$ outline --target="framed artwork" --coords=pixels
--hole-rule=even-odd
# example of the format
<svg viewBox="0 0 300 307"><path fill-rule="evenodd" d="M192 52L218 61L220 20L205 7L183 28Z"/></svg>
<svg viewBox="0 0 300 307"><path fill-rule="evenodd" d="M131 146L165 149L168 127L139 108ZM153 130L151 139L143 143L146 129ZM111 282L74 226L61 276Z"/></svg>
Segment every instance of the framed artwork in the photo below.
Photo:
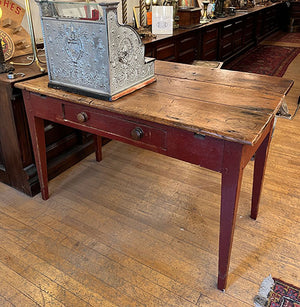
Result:
<svg viewBox="0 0 300 307"><path fill-rule="evenodd" d="M136 28L138 28L146 26L146 4L145 0L139 0L140 5L138 6L134 6L133 9L133 15L134 21Z"/></svg>
<svg viewBox="0 0 300 307"><path fill-rule="evenodd" d="M135 6L134 8L133 6L133 15L135 26L137 29L140 28L140 8L139 6Z"/></svg>

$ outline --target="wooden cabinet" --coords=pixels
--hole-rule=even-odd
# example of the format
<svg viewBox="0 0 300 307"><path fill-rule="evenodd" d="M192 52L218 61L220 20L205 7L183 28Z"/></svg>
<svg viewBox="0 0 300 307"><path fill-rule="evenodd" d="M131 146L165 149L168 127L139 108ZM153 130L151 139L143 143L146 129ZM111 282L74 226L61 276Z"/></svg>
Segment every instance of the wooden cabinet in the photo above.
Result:
<svg viewBox="0 0 300 307"><path fill-rule="evenodd" d="M256 43L255 30L256 23L255 22L255 16L254 14L250 14L250 15L245 16L243 24L243 47L248 47L255 44Z"/></svg>
<svg viewBox="0 0 300 307"><path fill-rule="evenodd" d="M263 9L255 14L256 22L256 41L259 42L271 34L279 29L282 22L282 19L284 19L285 13L286 8L284 3L281 3L277 6L275 6L267 7Z"/></svg>
<svg viewBox="0 0 300 307"><path fill-rule="evenodd" d="M210 61L208 60L217 60L218 58L218 33L219 33L217 25L212 25L210 26L204 27L202 31L201 32L201 46L200 55L199 59Z"/></svg>
<svg viewBox="0 0 300 307"><path fill-rule="evenodd" d="M145 41L144 40L145 48L145 55L147 56L156 58L158 60L175 61L176 59L176 48L173 36L167 36L165 37L157 40L153 40L149 42Z"/></svg>
<svg viewBox="0 0 300 307"><path fill-rule="evenodd" d="M263 10L263 21L262 26L263 24L262 31L262 36L264 37L270 35L268 34L272 32L272 30L274 22L274 17L276 17L272 15L273 11L274 10L268 9L270 10Z"/></svg>
<svg viewBox="0 0 300 307"><path fill-rule="evenodd" d="M244 34L244 28L245 20L243 19L238 19L234 21L233 36L233 53L240 51L243 48L244 42L243 38Z"/></svg>
<svg viewBox="0 0 300 307"><path fill-rule="evenodd" d="M246 17L239 17L225 22L220 25L219 50L219 55L218 60L225 61L241 53L255 44L254 34L255 28L254 23L254 19L253 15L250 15Z"/></svg>
<svg viewBox="0 0 300 307"><path fill-rule="evenodd" d="M184 34L178 37L177 41L178 51L178 55L177 62L184 63L191 63L196 59L197 59L198 46L199 42L199 32L195 31Z"/></svg>
<svg viewBox="0 0 300 307"><path fill-rule="evenodd" d="M256 35L256 42L257 42L261 41L264 37L265 36L264 31L264 12L262 11L258 11L260 12L257 12L255 17L256 25L255 33Z"/></svg>
<svg viewBox="0 0 300 307"><path fill-rule="evenodd" d="M153 57L159 60L171 61L175 62L186 63L192 63L197 57L198 48L199 40L199 31L179 30L174 32L174 35L159 39L148 42L144 39L145 47L145 55Z"/></svg>
<svg viewBox="0 0 300 307"><path fill-rule="evenodd" d="M4 73L0 75L0 181L5 183L29 195L33 195L39 192L39 184L36 171L25 109L21 91L13 87L16 82L36 77L42 75L34 64L26 67L16 66L16 72L22 72L26 74L24 78L19 77L13 80L9 80ZM94 146L92 136L78 131L74 129L64 127L50 122L46 122L45 126L49 179L54 177L89 154L94 150Z"/></svg>
<svg viewBox="0 0 300 307"><path fill-rule="evenodd" d="M180 29L174 30L174 34L165 37L161 36L156 39L152 39L144 40L146 51L146 55L161 60L172 61L184 63L191 63L195 60L218 61L228 61L244 52L272 33L277 30L283 25L284 13L286 6L283 2L264 7L257 7L249 9L247 13L238 13L234 16L229 16L225 18L219 18L210 23L190 29Z"/></svg>
<svg viewBox="0 0 300 307"><path fill-rule="evenodd" d="M223 23L220 25L219 50L219 60L223 61L227 60L236 55L242 52L245 48L249 48L252 45L254 45L254 40L251 35L251 33L253 30L253 22L252 27L250 22L250 26L246 26L246 19L241 17L239 18L235 18Z"/></svg>
<svg viewBox="0 0 300 307"><path fill-rule="evenodd" d="M235 21L231 20L221 24L220 29L219 48L219 60L223 60L230 57L233 54L234 50L234 22Z"/></svg>
<svg viewBox="0 0 300 307"><path fill-rule="evenodd" d="M164 40L162 43L158 44L155 50L155 58L158 60L175 61L176 59L176 54L174 38L172 36L171 38Z"/></svg>
<svg viewBox="0 0 300 307"><path fill-rule="evenodd" d="M289 24L288 26L289 32L300 32L300 1L292 1L290 2L289 13Z"/></svg>

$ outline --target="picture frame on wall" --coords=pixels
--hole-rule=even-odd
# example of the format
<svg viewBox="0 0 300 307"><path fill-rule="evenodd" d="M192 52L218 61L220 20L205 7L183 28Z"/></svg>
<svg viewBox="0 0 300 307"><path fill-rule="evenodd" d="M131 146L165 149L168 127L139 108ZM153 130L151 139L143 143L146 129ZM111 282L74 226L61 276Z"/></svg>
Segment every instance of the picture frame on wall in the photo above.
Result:
<svg viewBox="0 0 300 307"><path fill-rule="evenodd" d="M140 28L140 6L134 6L133 9L133 13L134 25L137 29Z"/></svg>

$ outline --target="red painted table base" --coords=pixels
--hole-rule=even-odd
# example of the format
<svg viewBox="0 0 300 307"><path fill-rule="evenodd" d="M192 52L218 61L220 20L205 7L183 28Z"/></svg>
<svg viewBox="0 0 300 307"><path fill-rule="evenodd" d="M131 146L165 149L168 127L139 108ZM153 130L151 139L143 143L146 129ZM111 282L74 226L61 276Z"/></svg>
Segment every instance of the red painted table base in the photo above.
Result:
<svg viewBox="0 0 300 307"><path fill-rule="evenodd" d="M79 105L75 103L29 92L24 89L23 93L33 145L36 164L40 182L42 198L45 200L49 198L46 153L44 129L44 119L94 134L96 142L96 160L101 162L101 136L117 140L198 165L222 173L220 229L219 244L219 256L218 289L222 290L226 288L235 223L243 170L255 152L255 160L251 217L256 220L268 150L274 120L268 123L261 136L254 146L197 134L185 130L110 112L86 105ZM130 132L137 127L142 128L144 135L140 140L133 140ZM84 111L89 119L83 123L78 122L76 115Z"/></svg>

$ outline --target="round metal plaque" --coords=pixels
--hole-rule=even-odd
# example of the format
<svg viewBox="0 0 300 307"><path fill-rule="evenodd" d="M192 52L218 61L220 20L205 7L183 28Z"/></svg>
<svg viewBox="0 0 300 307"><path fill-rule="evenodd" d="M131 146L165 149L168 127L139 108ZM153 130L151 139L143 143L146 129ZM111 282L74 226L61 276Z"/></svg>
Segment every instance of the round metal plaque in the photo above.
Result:
<svg viewBox="0 0 300 307"><path fill-rule="evenodd" d="M4 55L5 61L9 60L13 56L15 49L15 47L12 39L5 31L1 30L0 31L0 37L2 45L2 47Z"/></svg>

